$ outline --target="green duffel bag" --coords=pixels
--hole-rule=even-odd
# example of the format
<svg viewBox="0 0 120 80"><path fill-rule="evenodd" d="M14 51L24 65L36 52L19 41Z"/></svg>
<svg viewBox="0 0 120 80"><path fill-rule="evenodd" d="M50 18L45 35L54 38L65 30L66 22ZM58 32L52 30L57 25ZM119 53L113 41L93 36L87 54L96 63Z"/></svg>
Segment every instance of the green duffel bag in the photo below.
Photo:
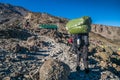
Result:
<svg viewBox="0 0 120 80"><path fill-rule="evenodd" d="M70 34L75 34L82 33L86 33L90 32L91 28L91 26L90 26L92 22L90 17L86 16L81 17L83 18L79 18L71 20L66 24L66 28Z"/></svg>
<svg viewBox="0 0 120 80"><path fill-rule="evenodd" d="M91 28L90 26L86 25L81 25L79 26L73 27L68 30L68 33L73 34L86 33L90 32Z"/></svg>

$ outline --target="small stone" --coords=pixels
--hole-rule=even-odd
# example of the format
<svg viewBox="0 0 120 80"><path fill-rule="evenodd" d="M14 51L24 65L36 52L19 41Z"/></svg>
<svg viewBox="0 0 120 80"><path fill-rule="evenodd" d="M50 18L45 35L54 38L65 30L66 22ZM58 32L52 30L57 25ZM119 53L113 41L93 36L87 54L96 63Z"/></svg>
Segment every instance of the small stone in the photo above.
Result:
<svg viewBox="0 0 120 80"><path fill-rule="evenodd" d="M34 36L30 37L27 39L27 44L31 46L34 46L36 42L35 43L36 37Z"/></svg>
<svg viewBox="0 0 120 80"><path fill-rule="evenodd" d="M105 73L104 73L101 75L101 79L104 80L108 79L107 78L107 74Z"/></svg>
<svg viewBox="0 0 120 80"><path fill-rule="evenodd" d="M23 68L21 67L22 66L18 67L18 71L19 71Z"/></svg>
<svg viewBox="0 0 120 80"><path fill-rule="evenodd" d="M120 50L116 52L118 53L117 54L120 56Z"/></svg>
<svg viewBox="0 0 120 80"><path fill-rule="evenodd" d="M30 42L36 39L36 37L34 36L30 36L32 37L28 37L27 42Z"/></svg>
<svg viewBox="0 0 120 80"><path fill-rule="evenodd" d="M110 64L109 62L108 66L112 66L111 62Z"/></svg>
<svg viewBox="0 0 120 80"><path fill-rule="evenodd" d="M46 61L44 60L46 59L42 59L42 62Z"/></svg>
<svg viewBox="0 0 120 80"><path fill-rule="evenodd" d="M116 69L118 71L120 71L120 66L117 66Z"/></svg>
<svg viewBox="0 0 120 80"><path fill-rule="evenodd" d="M25 78L29 78L30 76L26 74L24 76Z"/></svg>
<svg viewBox="0 0 120 80"><path fill-rule="evenodd" d="M5 62L10 62L11 58L7 58L6 57Z"/></svg>
<svg viewBox="0 0 120 80"><path fill-rule="evenodd" d="M4 64L0 63L0 67Z"/></svg>
<svg viewBox="0 0 120 80"><path fill-rule="evenodd" d="M101 61L100 64L100 66L104 68L107 67L107 63L105 61Z"/></svg>
<svg viewBox="0 0 120 80"><path fill-rule="evenodd" d="M15 77L15 72L14 72L10 74L11 77Z"/></svg>
<svg viewBox="0 0 120 80"><path fill-rule="evenodd" d="M3 78L3 80L11 80L11 78L10 77L7 77Z"/></svg>
<svg viewBox="0 0 120 80"><path fill-rule="evenodd" d="M115 69L117 66L117 65L113 63L112 65Z"/></svg>
<svg viewBox="0 0 120 80"><path fill-rule="evenodd" d="M24 59L28 58L29 56L27 54L23 54L21 57Z"/></svg>

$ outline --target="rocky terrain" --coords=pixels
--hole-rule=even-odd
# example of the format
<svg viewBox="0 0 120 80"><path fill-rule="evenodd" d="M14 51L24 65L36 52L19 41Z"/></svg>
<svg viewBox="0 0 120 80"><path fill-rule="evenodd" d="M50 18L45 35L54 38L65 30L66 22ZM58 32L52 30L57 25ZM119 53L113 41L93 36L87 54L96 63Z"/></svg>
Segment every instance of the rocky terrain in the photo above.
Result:
<svg viewBox="0 0 120 80"><path fill-rule="evenodd" d="M76 55L69 51L70 46L68 45L67 44L67 40L69 37L65 28L65 25L68 21L68 19L53 16L49 14L45 13L37 13L31 12L20 7L14 6L7 4L0 3L0 54L0 80L39 80L40 75L39 71L43 63L47 60L53 58L51 59L56 59L61 61L68 65L70 68L70 73L68 77L68 80L111 80L111 79L115 80L119 80L120 78L120 55L117 54L117 49L120 48L120 39L119 32L120 28L118 27L109 27L102 25L98 26L100 25L93 24L92 26L92 30L90 34L89 59L89 63L90 73L86 75L83 71L84 67L81 61L81 71L79 74L75 71L76 63ZM55 30L45 29L41 29L37 26L44 23L45 24L55 24L59 27L57 31ZM30 25L26 27L26 20L28 20ZM41 72L44 72L44 68L43 71Z"/></svg>
<svg viewBox="0 0 120 80"><path fill-rule="evenodd" d="M111 26L99 25L92 24L92 32L93 32L100 35L104 37L110 41L114 43L120 44L120 35L119 37L120 33L119 30L120 32L120 28L118 27Z"/></svg>

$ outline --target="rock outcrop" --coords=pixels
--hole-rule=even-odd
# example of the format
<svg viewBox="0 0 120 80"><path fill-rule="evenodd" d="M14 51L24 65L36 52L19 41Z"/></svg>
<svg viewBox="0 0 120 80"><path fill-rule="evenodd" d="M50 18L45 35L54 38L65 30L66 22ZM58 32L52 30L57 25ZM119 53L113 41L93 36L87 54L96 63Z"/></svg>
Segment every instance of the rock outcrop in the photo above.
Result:
<svg viewBox="0 0 120 80"><path fill-rule="evenodd" d="M68 77L70 73L70 69L69 66L62 62L58 60L48 59L49 60L45 61L43 65L41 66L40 71L40 79L38 80L68 80Z"/></svg>

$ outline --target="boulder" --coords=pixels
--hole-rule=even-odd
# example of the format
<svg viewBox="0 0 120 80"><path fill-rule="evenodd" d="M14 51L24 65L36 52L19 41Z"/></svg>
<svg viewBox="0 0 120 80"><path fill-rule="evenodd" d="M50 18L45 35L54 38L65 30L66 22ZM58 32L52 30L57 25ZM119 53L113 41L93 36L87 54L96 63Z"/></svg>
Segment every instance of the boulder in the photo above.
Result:
<svg viewBox="0 0 120 80"><path fill-rule="evenodd" d="M70 70L69 66L62 62L58 60L50 59L48 59L48 60L44 62L44 63L41 67L39 71L40 76L39 79L40 80L68 80L68 76L70 72Z"/></svg>
<svg viewBox="0 0 120 80"><path fill-rule="evenodd" d="M37 51L39 49L37 47L38 43L36 39L37 39L36 36L31 36L33 37L29 37L27 40L28 50L31 51Z"/></svg>

